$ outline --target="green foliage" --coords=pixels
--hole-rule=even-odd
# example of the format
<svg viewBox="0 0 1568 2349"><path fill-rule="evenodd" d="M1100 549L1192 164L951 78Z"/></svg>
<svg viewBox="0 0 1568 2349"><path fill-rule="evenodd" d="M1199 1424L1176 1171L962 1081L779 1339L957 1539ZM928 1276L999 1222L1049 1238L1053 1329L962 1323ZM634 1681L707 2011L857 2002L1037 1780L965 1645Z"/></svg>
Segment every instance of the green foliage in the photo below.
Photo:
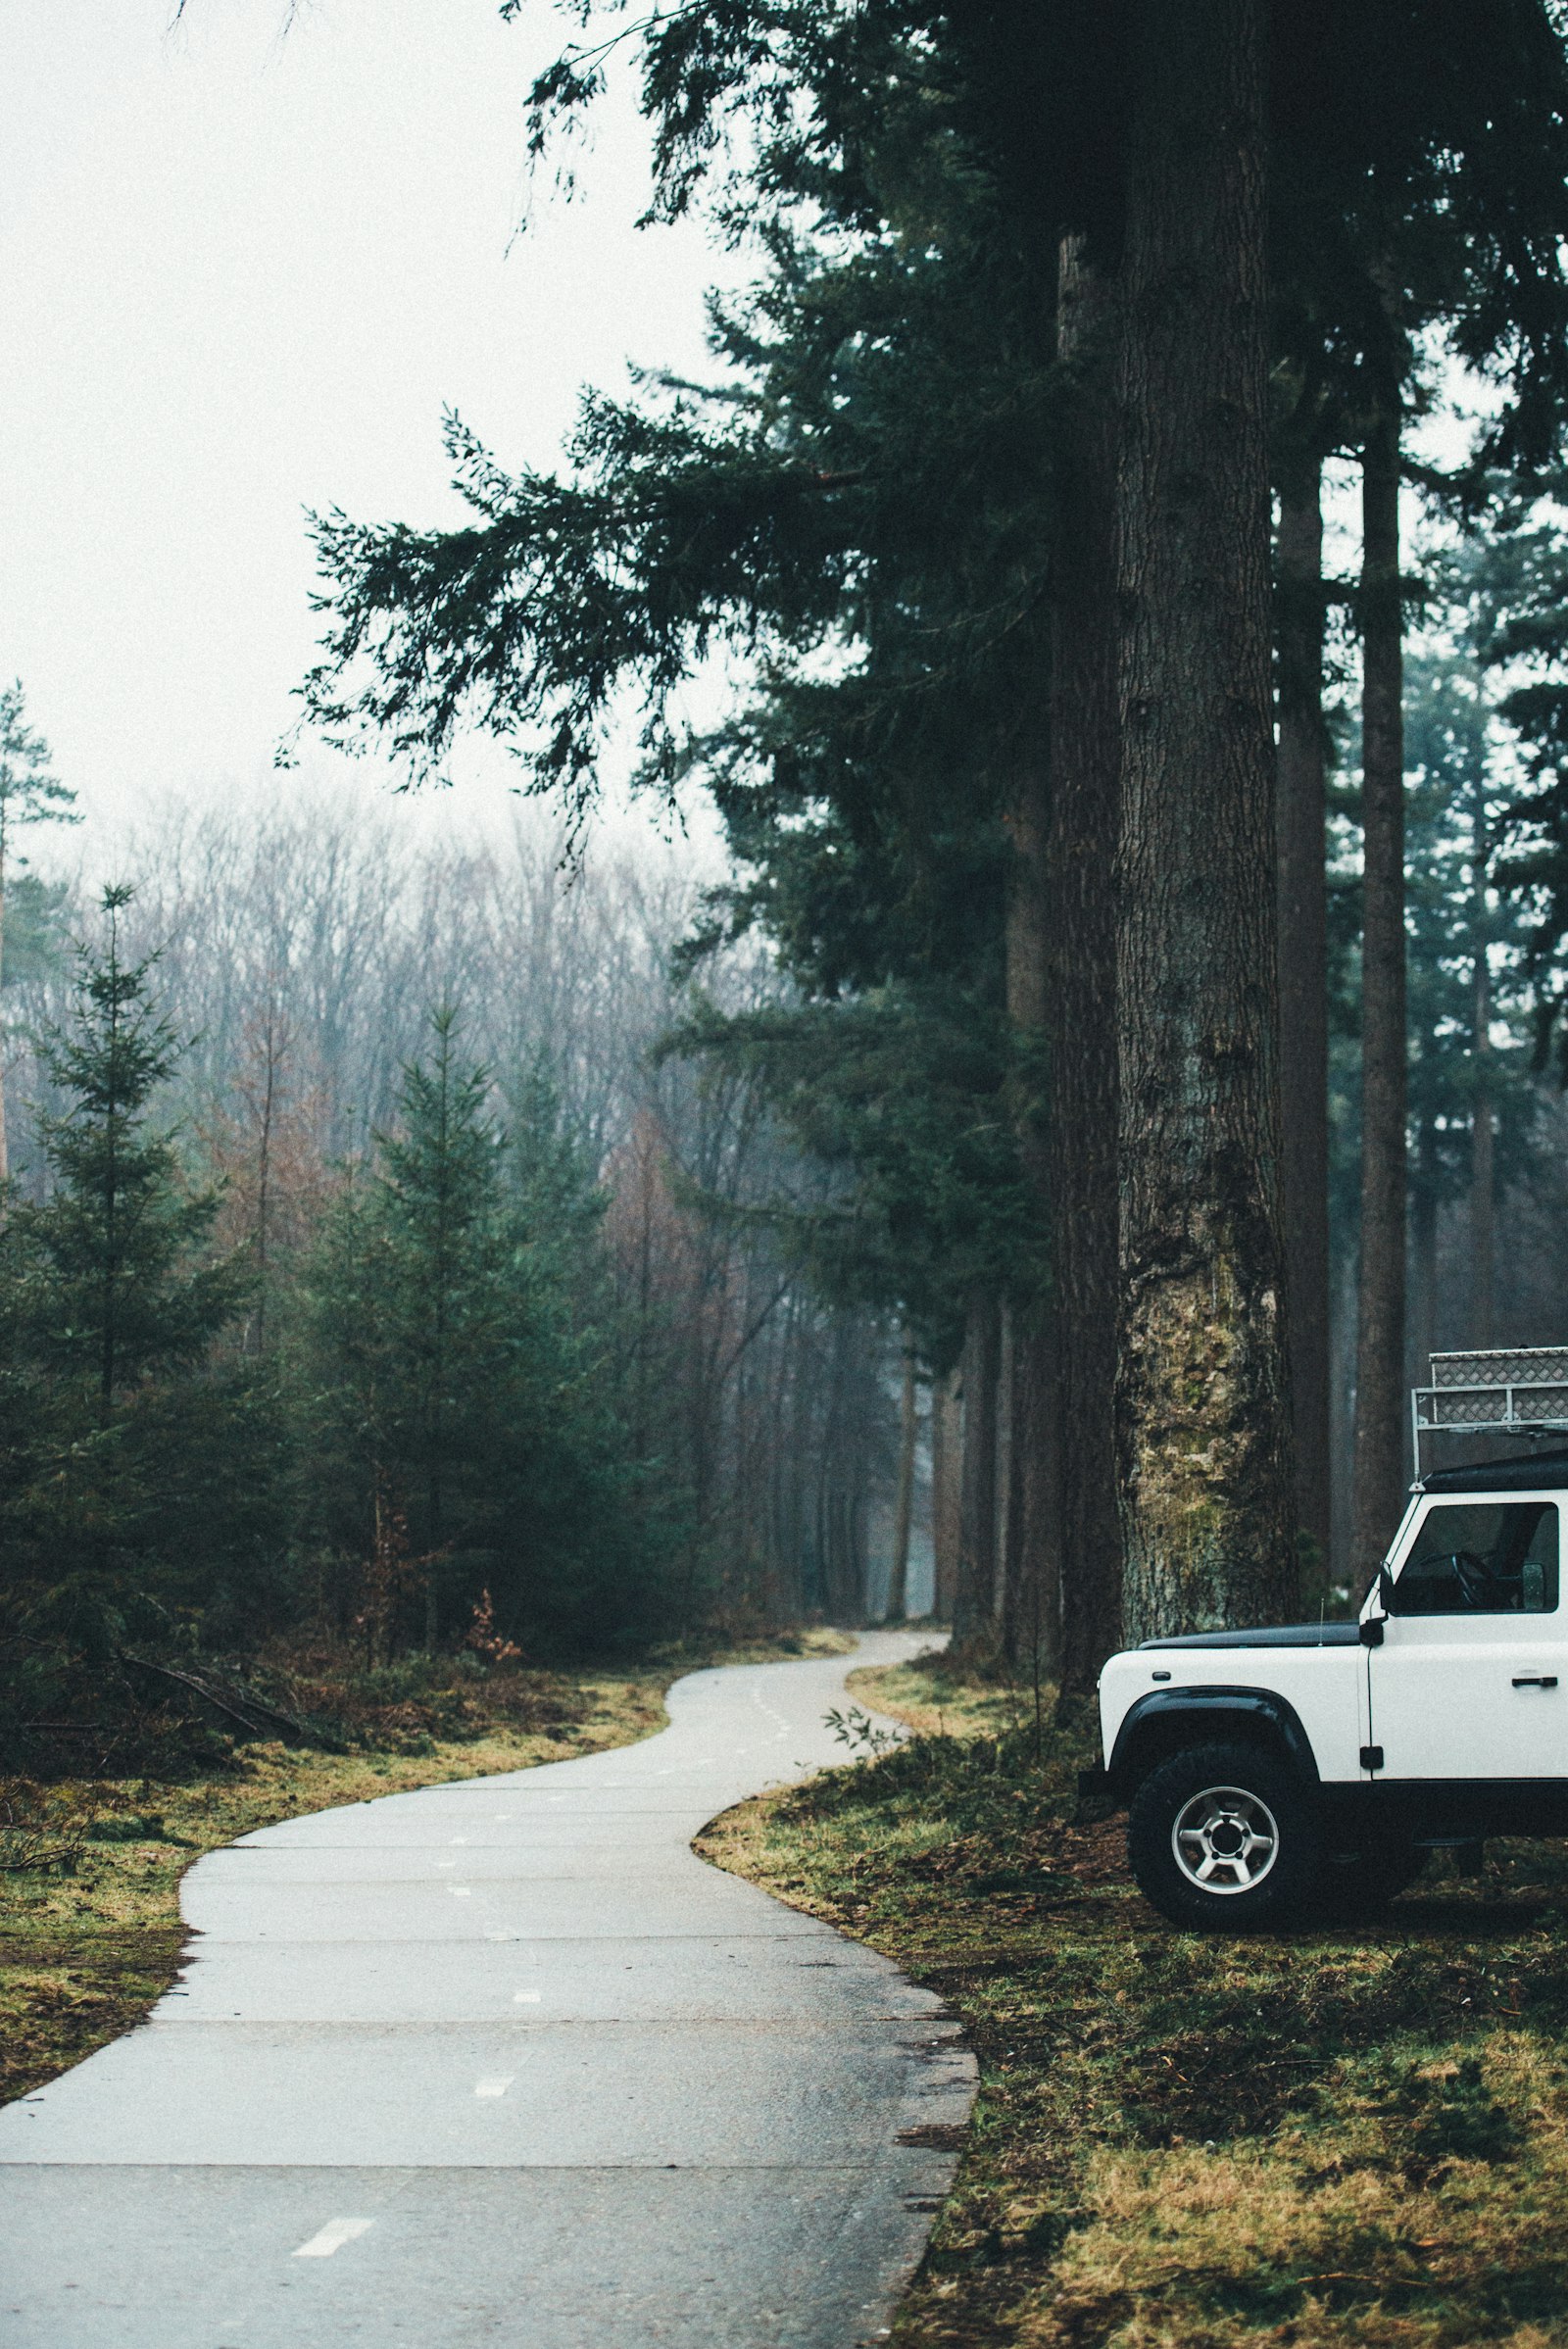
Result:
<svg viewBox="0 0 1568 2349"><path fill-rule="evenodd" d="M212 1364L215 1343L244 1302L248 1272L237 1258L207 1262L216 1195L187 1192L172 1138L155 1123L156 1100L176 1059L176 1043L151 1001L151 962L123 959L120 923L130 892L105 891L103 947L79 950L74 1019L45 1043L46 1062L67 1106L38 1122L52 1187L41 1201L11 1200L0 1233L0 1550L6 1590L0 1706L24 1717L69 1678L75 1660L108 1660L130 1635L166 1636L174 1620L210 1609L245 1614L254 1579L282 1537L276 1398Z"/></svg>
<svg viewBox="0 0 1568 2349"><path fill-rule="evenodd" d="M465 718L499 732L523 754L530 784L581 806L617 695L642 697L644 779L665 789L696 773L713 789L738 873L711 898L690 954L757 928L771 939L803 1005L729 1025L708 1004L679 1030L678 1046L747 1070L795 1141L832 1167L832 1202L775 1201L778 1228L826 1288L904 1312L945 1358L975 1288L1039 1288L1010 1129L1033 1075L1016 1067L1004 1014L1003 926L1009 853L1002 818L1021 760L1042 756L1053 480L1054 258L1021 239L977 146L972 42L961 66L890 9L846 16L778 11L752 58L777 94L789 75L805 113L764 105L748 211L767 267L752 293L711 314L715 386L650 384L634 404L586 401L564 479L506 474L457 426L450 445L476 526L451 535L323 524L330 636L309 690L317 716L340 737L381 732L417 764L438 763ZM672 697L716 651L745 654L754 685L722 726L683 736ZM738 98L727 24L706 22L696 55L656 31L657 78L711 69Z"/></svg>
<svg viewBox="0 0 1568 2349"><path fill-rule="evenodd" d="M1049 1116L1050 1071L1021 1062L1002 1015L1006 810L1025 763L1045 758L1059 403L1069 385L1054 355L1057 242L1076 233L1105 262L1118 240L1129 59L1120 23L1018 5L956 10L914 1L753 0L641 18L584 0L586 38L534 86L531 144L541 158L602 94L608 51L631 42L656 141L656 216L678 216L702 193L764 265L749 295L711 309L715 386L647 385L633 404L587 400L564 475L508 474L457 424L449 444L473 525L452 533L322 524L328 639L307 698L339 738L379 734L420 766L440 763L460 723L479 722L520 750L532 787L584 806L608 715L628 691L642 698L644 777L666 790L695 772L713 789L737 868L692 947L761 929L804 1001L800 1013L726 1023L705 1007L679 1033L680 1046L747 1066L797 1140L826 1155L839 1180L827 1210L777 1201L778 1225L831 1285L900 1310L944 1359L966 1296L1003 1284L1033 1300L1046 1281L1010 1135ZM1567 396L1568 73L1558 25L1541 0L1510 0L1484 30L1464 7L1320 0L1277 25L1271 61L1271 247L1279 465L1360 441L1371 407L1414 395L1422 337L1435 334L1501 387L1480 462L1540 465L1555 447ZM752 683L723 724L698 739L680 733L678 688L717 653L744 656ZM1432 945L1429 1033L1447 1042L1453 937ZM1428 931L1453 913L1446 875Z"/></svg>
<svg viewBox="0 0 1568 2349"><path fill-rule="evenodd" d="M192 1270L192 1259L209 1234L218 1203L215 1193L186 1194L172 1139L151 1124L152 1098L169 1077L177 1055L176 1040L150 1001L150 960L127 964L122 957L119 917L130 899L128 889L104 891L107 942L102 955L79 954L74 1023L44 1043L44 1064L70 1104L63 1114L40 1116L38 1134L56 1187L43 1203L15 1209L10 1234L34 1271L21 1301L33 1354L59 1381L92 1396L99 1426L106 1428L118 1404L150 1378L197 1364L241 1304L243 1269L233 1261Z"/></svg>
<svg viewBox="0 0 1568 2349"><path fill-rule="evenodd" d="M1539 801L1492 658L1499 625L1497 566L1487 541L1467 539L1432 551L1424 566L1423 625L1405 662L1407 1013L1412 1194L1437 1205L1464 1197L1471 1186L1474 1115L1483 1089L1494 1121L1498 1194L1538 1169L1543 1140L1533 1034L1545 971L1537 905L1518 880L1529 856L1517 844L1536 822ZM1359 1175L1358 1108L1360 877L1358 859L1359 792L1352 776L1359 745L1351 727L1331 797L1337 842L1330 882L1331 1100L1334 1107L1331 1178L1336 1221L1344 1233L1354 1232ZM1490 1051L1484 1063L1475 1052L1478 961L1486 961Z"/></svg>
<svg viewBox="0 0 1568 2349"><path fill-rule="evenodd" d="M75 793L48 772L50 751L42 736L26 722L24 690L20 679L0 692L0 885L4 882L8 859L16 856L15 832L44 822L76 822L81 819L74 810Z"/></svg>
<svg viewBox="0 0 1568 2349"><path fill-rule="evenodd" d="M64 883L50 883L29 872L21 872L7 883L4 915L4 961L0 978L10 988L57 975L68 959L68 886Z"/></svg>
<svg viewBox="0 0 1568 2349"><path fill-rule="evenodd" d="M781 1198L751 1211L771 1221L790 1259L808 1266L822 1294L899 1310L918 1333L928 1358L946 1368L956 1355L965 1308L974 1294L1043 1283L1042 1243L1019 1171L1007 1091L1011 1048L1004 1021L949 989L871 991L850 1001L723 1016L701 1003L662 1048L747 1072L801 1146L830 1172L828 1197Z"/></svg>
<svg viewBox="0 0 1568 2349"><path fill-rule="evenodd" d="M1568 1003L1568 538L1563 506L1568 476L1553 474L1540 497L1517 494L1499 483L1490 532L1473 546L1465 577L1471 644L1486 671L1498 717L1510 732L1520 772L1494 830L1494 877L1513 900L1524 948L1521 969L1534 994L1538 1057L1545 1059ZM1568 1046L1559 1042L1567 1072Z"/></svg>
<svg viewBox="0 0 1568 2349"><path fill-rule="evenodd" d="M455 1012L435 1012L429 1057L406 1068L398 1130L378 1139L372 1163L353 1169L307 1268L309 1415L316 1429L307 1511L344 1560L368 1559L397 1586L373 1596L394 1632L420 1623L426 1643L463 1623L488 1590L500 1632L554 1648L644 1639L661 1621L656 1550L637 1494L618 1417L609 1330L583 1309L595 1302L592 1259L600 1203L578 1156L561 1135L549 1088L535 1079L523 1087L518 1129L509 1143L495 1123L489 1073L459 1058Z"/></svg>

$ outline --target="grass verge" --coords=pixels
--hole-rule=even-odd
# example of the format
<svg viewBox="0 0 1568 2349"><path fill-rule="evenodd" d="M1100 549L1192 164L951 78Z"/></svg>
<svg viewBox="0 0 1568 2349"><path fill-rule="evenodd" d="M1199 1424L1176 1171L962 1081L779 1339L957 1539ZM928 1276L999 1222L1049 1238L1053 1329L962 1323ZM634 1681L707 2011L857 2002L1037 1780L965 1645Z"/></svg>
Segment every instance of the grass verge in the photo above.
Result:
<svg viewBox="0 0 1568 2349"><path fill-rule="evenodd" d="M1073 1794L1079 1752L1048 1734L1037 1759L1031 1706L919 1667L854 1676L858 1700L904 1716L920 1734L906 1748L726 1814L704 1843L709 1855L873 1944L949 2001L979 2056L983 2084L957 2180L893 2335L903 2349L1016 2343L1054 2349L1451 2349L1486 2341L1532 2349L1568 2341L1568 1866L1556 1844L1497 1844L1478 1880L1436 1871L1373 1928L1220 1942L1178 1933L1150 1911L1125 1876L1120 1822L1084 1819Z"/></svg>
<svg viewBox="0 0 1568 2349"><path fill-rule="evenodd" d="M850 1650L854 1639L831 1630L725 1646L668 1649L647 1667L615 1673L477 1675L455 1659L412 1659L357 1681L353 1708L356 1743L340 1753L255 1742L227 1748L220 1765L175 1779L0 1780L0 2103L27 2093L138 2022L174 1979L188 1934L178 1916L178 1880L202 1853L284 1818L434 1784L558 1761L640 1739L664 1725L663 1692L681 1674L710 1664L753 1662ZM461 1734L434 1734L447 1721Z"/></svg>

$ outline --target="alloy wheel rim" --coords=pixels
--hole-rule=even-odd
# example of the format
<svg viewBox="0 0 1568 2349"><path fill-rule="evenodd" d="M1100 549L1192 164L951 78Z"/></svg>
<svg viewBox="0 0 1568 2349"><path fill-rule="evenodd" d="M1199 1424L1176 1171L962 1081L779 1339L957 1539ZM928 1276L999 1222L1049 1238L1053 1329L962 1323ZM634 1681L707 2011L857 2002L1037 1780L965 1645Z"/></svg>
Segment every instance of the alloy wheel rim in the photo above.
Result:
<svg viewBox="0 0 1568 2349"><path fill-rule="evenodd" d="M1183 1880L1207 1894L1230 1897L1254 1889L1273 1870L1279 1851L1279 1826L1267 1804L1251 1790L1231 1786L1211 1786L1194 1795L1182 1806L1172 1828L1171 1848Z"/></svg>

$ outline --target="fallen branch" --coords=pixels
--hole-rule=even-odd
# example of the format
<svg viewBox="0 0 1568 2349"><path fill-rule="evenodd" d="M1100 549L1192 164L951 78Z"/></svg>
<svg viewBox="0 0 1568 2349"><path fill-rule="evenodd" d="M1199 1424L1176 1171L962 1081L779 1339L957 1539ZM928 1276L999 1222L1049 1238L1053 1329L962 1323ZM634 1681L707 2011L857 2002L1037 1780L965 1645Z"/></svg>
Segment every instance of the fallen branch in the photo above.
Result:
<svg viewBox="0 0 1568 2349"><path fill-rule="evenodd" d="M124 1666L152 1674L183 1688L227 1716L252 1736L264 1736L268 1722L281 1728L292 1741L307 1743L314 1741L303 1723L244 1691L222 1694L196 1675L122 1651L117 1651L118 1659Z"/></svg>

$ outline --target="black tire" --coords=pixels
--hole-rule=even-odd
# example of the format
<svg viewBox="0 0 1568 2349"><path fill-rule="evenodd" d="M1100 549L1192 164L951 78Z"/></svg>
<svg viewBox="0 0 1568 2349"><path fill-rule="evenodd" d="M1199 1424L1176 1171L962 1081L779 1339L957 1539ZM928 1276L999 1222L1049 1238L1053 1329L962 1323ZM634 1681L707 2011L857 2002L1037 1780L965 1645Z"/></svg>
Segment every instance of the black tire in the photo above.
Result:
<svg viewBox="0 0 1568 2349"><path fill-rule="evenodd" d="M1128 1833L1129 1864L1144 1894L1170 1922L1190 1930L1235 1933L1265 1929L1301 1915L1321 1876L1324 1846L1316 1803L1288 1765L1265 1749L1238 1741L1184 1748L1155 1769L1141 1785L1131 1804Z"/></svg>
<svg viewBox="0 0 1568 2349"><path fill-rule="evenodd" d="M1409 1843L1396 1840L1347 1854L1330 1849L1325 1855L1313 1906L1330 1923L1352 1924L1378 1915L1423 1873L1430 1855Z"/></svg>

